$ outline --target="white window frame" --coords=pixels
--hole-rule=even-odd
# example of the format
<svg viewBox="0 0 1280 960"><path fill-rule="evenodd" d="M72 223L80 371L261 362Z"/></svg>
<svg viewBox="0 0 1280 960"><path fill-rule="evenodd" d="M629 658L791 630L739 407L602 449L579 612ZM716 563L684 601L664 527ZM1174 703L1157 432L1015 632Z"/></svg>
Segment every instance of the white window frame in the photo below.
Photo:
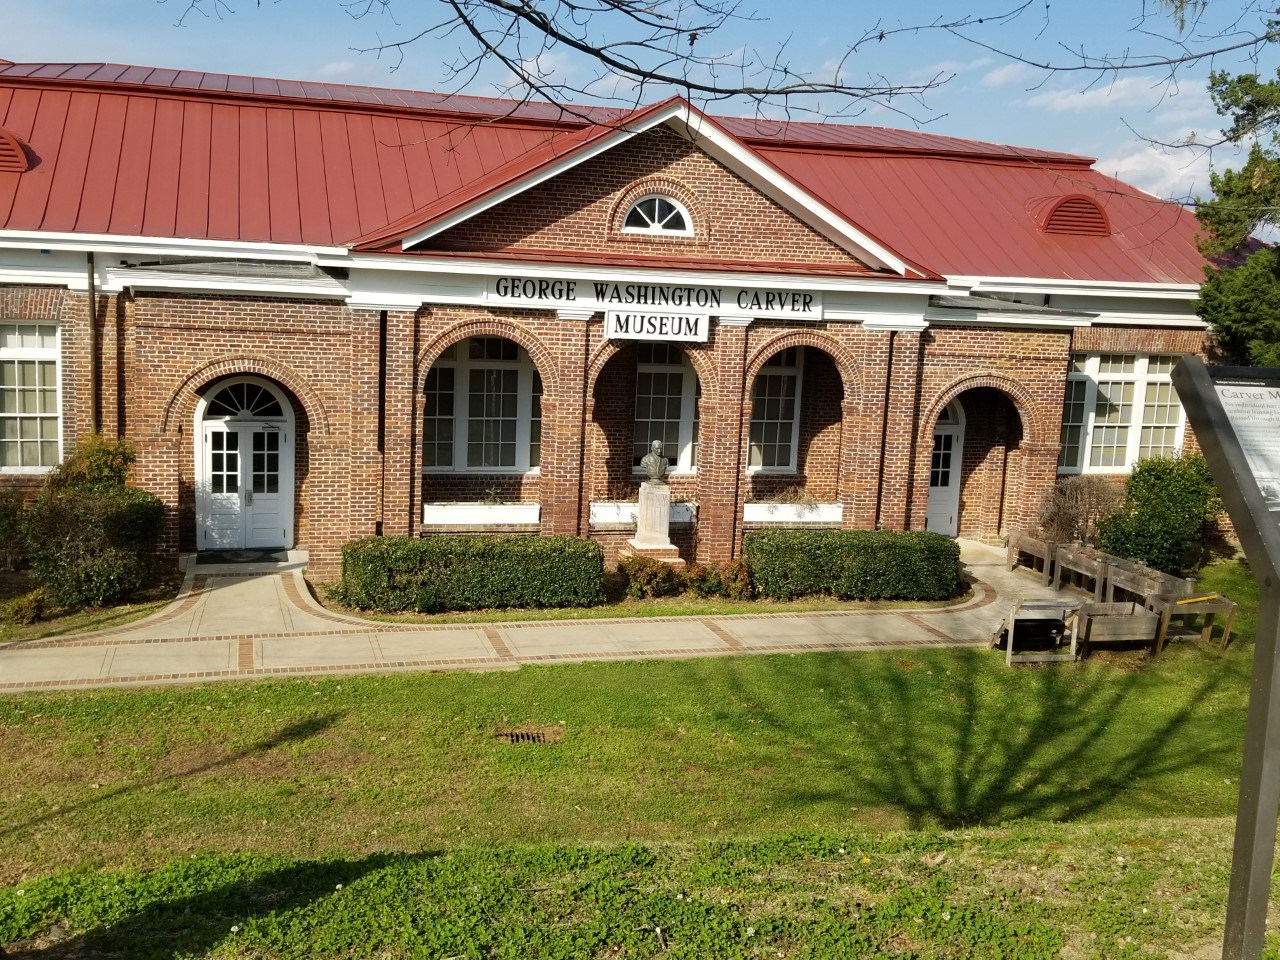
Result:
<svg viewBox="0 0 1280 960"><path fill-rule="evenodd" d="M798 468L798 451L803 391L805 348L801 346L796 346L796 366L769 366L767 362L757 373L750 392L752 410L748 422L746 460L748 473L755 474L794 475ZM794 411L791 425L790 460L786 466L751 466L752 441L751 436L751 427L754 422L755 385L762 376L777 377L793 377L795 382Z"/></svg>
<svg viewBox="0 0 1280 960"><path fill-rule="evenodd" d="M1083 474L1122 475L1130 472L1139 459L1148 385L1171 383L1170 374L1149 372L1150 362L1153 358L1179 356L1171 353L1144 354L1131 351L1108 351L1095 353L1077 353L1072 355L1072 368L1067 378L1067 383L1084 383L1084 420L1078 461L1073 464L1058 464L1059 475ZM1132 410L1125 424L1095 424L1099 382L1131 383L1133 387ZM1126 426L1128 430L1123 464L1107 466L1091 466L1095 430L1099 426ZM1131 373L1101 372L1101 359L1105 356L1134 356L1134 367ZM1174 450L1179 453L1184 449L1186 420L1185 411L1179 403L1175 431Z"/></svg>
<svg viewBox="0 0 1280 960"><path fill-rule="evenodd" d="M628 207L622 219L621 232L627 234L657 236L694 237L693 220L686 206L670 195L661 193L649 193L634 200ZM666 228L654 223L644 228L627 226L626 222L636 207L649 200L660 200L671 204L683 217L686 227L680 230Z"/></svg>
<svg viewBox="0 0 1280 960"><path fill-rule="evenodd" d="M517 361L474 359L470 357L470 337L454 344L454 358L438 360L433 367L454 369L454 411L453 464L449 466L422 466L423 475L459 474L499 476L540 475L540 466L529 466L532 413L532 391L536 366L525 349L513 341L517 352ZM467 466L467 453L469 430L469 388L471 372L483 370L513 370L517 371L516 448L516 460L513 466ZM473 339L510 339L499 336L482 336ZM540 443L540 453L545 449L545 438ZM420 403L418 416L424 416L423 407ZM419 456L422 451L422 440L419 440ZM540 417L539 422L545 425L545 418Z"/></svg>
<svg viewBox="0 0 1280 960"><path fill-rule="evenodd" d="M64 458L64 422L61 353L61 325L53 321L24 318L0 318L0 325L54 327L54 348L0 347L0 360L34 360L44 362L52 361L54 365L55 405L57 424L57 464L30 466L0 466L0 473L13 475L24 474L36 475L50 473ZM5 414L4 419L22 420L23 414ZM47 416L47 414L36 414L33 416Z"/></svg>
<svg viewBox="0 0 1280 960"><path fill-rule="evenodd" d="M695 461L695 447L699 445L695 429L698 419L695 415L697 405L699 382L697 373L685 352L679 346L667 345L680 354L682 362L678 364L636 363L637 389L633 401L638 398L638 387L639 373L679 374L682 378L681 387L680 416L677 442L678 456L670 462L668 475L681 476L693 476L697 474L697 465ZM632 474L643 475L644 471L642 467L633 463ZM633 452L635 444L633 431L632 444Z"/></svg>

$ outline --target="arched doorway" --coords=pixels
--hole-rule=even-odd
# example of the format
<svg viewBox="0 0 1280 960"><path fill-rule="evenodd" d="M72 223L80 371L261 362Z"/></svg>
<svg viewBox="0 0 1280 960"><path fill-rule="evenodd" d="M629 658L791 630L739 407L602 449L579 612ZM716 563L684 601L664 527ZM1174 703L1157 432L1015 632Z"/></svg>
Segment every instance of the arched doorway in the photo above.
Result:
<svg viewBox="0 0 1280 960"><path fill-rule="evenodd" d="M958 536L965 421L963 408L959 400L953 400L940 413L934 428L929 477L929 486L925 529L951 537Z"/></svg>
<svg viewBox="0 0 1280 960"><path fill-rule="evenodd" d="M291 403L276 385L258 377L233 377L216 382L198 402L195 415L197 444L195 457L197 548L203 550L228 550L252 548L292 548L294 539L295 418Z"/></svg>

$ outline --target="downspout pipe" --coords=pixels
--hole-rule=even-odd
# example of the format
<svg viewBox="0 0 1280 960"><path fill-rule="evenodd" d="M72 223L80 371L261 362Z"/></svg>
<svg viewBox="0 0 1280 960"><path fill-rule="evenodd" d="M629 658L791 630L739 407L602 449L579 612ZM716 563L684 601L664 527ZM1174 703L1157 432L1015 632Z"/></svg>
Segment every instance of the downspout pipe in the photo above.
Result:
<svg viewBox="0 0 1280 960"><path fill-rule="evenodd" d="M100 399L99 341L97 327L97 298L95 256L93 252L88 252L87 258L88 304L88 365L89 395L88 400L90 413L91 431L98 434L101 430Z"/></svg>

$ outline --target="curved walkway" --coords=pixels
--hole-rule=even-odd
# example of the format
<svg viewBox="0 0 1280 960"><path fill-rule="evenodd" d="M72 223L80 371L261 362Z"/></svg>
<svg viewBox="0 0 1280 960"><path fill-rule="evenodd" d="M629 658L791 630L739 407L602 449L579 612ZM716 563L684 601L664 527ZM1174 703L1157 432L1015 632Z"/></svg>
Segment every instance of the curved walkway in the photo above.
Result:
<svg viewBox="0 0 1280 960"><path fill-rule="evenodd" d="M1053 596L1033 578L1004 570L1003 552L975 543L963 543L963 560L974 583L974 595L962 604L941 609L749 614L702 617L607 619L442 625L378 623L340 615L324 609L312 598L299 571L257 574L202 573L193 566L177 599L164 610L136 623L100 632L0 646L0 691L168 683L267 676L419 670L515 669L523 664L579 661L984 645L1015 598Z"/></svg>

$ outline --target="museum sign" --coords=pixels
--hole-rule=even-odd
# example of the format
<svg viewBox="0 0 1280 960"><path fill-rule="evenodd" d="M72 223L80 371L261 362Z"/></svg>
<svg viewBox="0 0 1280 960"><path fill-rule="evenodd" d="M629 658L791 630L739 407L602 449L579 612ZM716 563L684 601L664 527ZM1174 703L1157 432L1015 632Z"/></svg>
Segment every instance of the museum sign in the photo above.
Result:
<svg viewBox="0 0 1280 960"><path fill-rule="evenodd" d="M790 319L822 319L821 295L809 290L699 286L679 284L581 280L564 278L505 276L490 279L485 299L492 304L546 308L572 307L606 314L606 336L612 338L706 342L710 316L780 317Z"/></svg>

